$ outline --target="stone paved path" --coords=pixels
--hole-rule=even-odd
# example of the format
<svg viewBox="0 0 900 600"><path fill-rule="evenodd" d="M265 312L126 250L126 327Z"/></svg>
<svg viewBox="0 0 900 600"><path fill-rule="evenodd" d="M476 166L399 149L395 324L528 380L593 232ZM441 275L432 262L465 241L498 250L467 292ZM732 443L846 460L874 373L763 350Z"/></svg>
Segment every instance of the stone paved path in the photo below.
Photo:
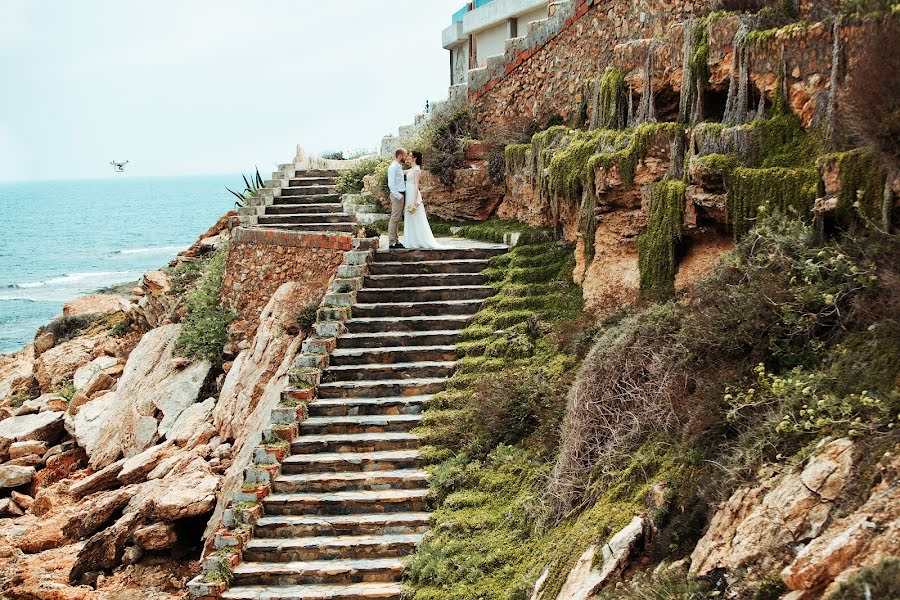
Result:
<svg viewBox="0 0 900 600"><path fill-rule="evenodd" d="M241 563L235 568L233 586L223 597L233 600L401 599L402 558L411 553L428 526L427 475L422 468L418 438L411 433L432 395L442 390L455 367L454 341L491 292L480 274L490 257L505 251L503 247L456 240L443 240L449 249L438 251L378 251L346 325L348 332L340 337L309 413L274 485L274 492L263 500L265 515L258 521Z"/></svg>

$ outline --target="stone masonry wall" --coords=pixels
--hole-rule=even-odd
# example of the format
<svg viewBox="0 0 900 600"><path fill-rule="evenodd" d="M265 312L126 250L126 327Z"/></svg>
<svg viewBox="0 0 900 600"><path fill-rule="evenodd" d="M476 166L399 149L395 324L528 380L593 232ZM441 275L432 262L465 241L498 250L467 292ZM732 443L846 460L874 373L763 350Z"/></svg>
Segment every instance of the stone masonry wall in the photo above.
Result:
<svg viewBox="0 0 900 600"><path fill-rule="evenodd" d="M352 237L343 234L309 233L242 228L237 228L234 233L228 252L222 294L224 307L237 313L238 317L231 327L232 336L239 340L249 340L254 336L262 310L278 288L289 280L300 284L304 303L318 303L328 288L343 258L343 252L352 248Z"/></svg>

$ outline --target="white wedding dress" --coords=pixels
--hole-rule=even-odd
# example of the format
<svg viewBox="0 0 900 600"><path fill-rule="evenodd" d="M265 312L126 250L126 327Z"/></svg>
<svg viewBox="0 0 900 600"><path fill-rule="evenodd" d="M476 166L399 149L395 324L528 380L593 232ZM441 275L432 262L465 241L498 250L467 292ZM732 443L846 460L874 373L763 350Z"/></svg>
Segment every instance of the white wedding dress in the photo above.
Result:
<svg viewBox="0 0 900 600"><path fill-rule="evenodd" d="M441 249L442 247L436 240L431 230L419 188L421 169L417 164L407 174L404 214L404 233L402 241L405 248L412 249ZM408 210L418 201L419 207L412 213Z"/></svg>

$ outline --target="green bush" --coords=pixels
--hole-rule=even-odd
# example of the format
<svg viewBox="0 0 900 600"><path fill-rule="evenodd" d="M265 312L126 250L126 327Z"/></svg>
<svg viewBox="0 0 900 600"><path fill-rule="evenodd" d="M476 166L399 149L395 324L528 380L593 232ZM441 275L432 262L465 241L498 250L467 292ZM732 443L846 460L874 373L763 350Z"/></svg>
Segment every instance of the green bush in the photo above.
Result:
<svg viewBox="0 0 900 600"><path fill-rule="evenodd" d="M301 332L307 333L312 330L317 318L317 314L319 307L318 303L312 302L306 304L299 312L297 318L297 324Z"/></svg>
<svg viewBox="0 0 900 600"><path fill-rule="evenodd" d="M182 323L183 327L175 348L185 356L209 361L216 369L224 362L223 349L228 340L227 326L237 317L221 307L221 292L228 246L222 246L214 254L206 265L200 280L194 289L187 295L187 311Z"/></svg>
<svg viewBox="0 0 900 600"><path fill-rule="evenodd" d="M339 194L358 194L364 189L363 178L369 175L374 174L383 161L377 158L369 158L361 161L357 164L350 168L339 172L335 188L335 192Z"/></svg>
<svg viewBox="0 0 900 600"><path fill-rule="evenodd" d="M898 590L900 590L900 560L894 557L885 560L875 566L864 568L848 581L841 584L839 588L829 596L827 600L866 600L880 598L895 598Z"/></svg>
<svg viewBox="0 0 900 600"><path fill-rule="evenodd" d="M54 344L59 344L72 339L80 334L95 324L100 320L100 316L95 314L80 314L76 315L63 315L56 318L47 325L39 329L38 335L48 332L53 335Z"/></svg>

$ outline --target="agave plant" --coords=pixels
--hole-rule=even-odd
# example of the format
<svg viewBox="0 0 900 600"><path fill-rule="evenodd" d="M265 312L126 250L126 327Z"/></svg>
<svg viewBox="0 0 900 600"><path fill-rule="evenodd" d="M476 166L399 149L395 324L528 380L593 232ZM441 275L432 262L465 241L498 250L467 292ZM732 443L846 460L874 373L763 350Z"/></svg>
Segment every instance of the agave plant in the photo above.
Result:
<svg viewBox="0 0 900 600"><path fill-rule="evenodd" d="M241 174L245 185L243 192L235 192L226 186L226 190L239 200L235 203L235 207L245 206L249 206L252 199L258 196L260 191L266 186L259 172L258 167L255 167L255 175L251 175L249 180L246 175Z"/></svg>

